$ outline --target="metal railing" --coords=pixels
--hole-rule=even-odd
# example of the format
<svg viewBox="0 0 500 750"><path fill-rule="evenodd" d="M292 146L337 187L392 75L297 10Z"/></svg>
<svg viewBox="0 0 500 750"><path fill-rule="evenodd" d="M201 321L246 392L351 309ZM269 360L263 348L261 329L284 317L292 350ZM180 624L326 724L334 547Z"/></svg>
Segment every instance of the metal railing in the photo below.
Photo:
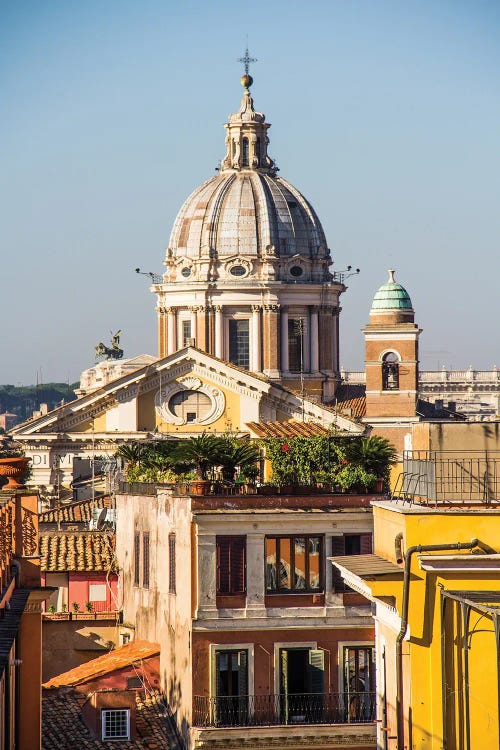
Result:
<svg viewBox="0 0 500 750"><path fill-rule="evenodd" d="M412 502L422 502L430 504L450 503L467 505L472 504L491 505L500 502L500 451L424 451L414 450L404 452L403 461L404 472L398 477L397 485L392 493L393 497Z"/></svg>
<svg viewBox="0 0 500 750"><path fill-rule="evenodd" d="M233 696L217 697L193 696L193 727L234 727L267 726L302 724L326 724L371 723L375 720L376 710L376 694L372 692L350 692L352 693L308 694L292 694Z"/></svg>

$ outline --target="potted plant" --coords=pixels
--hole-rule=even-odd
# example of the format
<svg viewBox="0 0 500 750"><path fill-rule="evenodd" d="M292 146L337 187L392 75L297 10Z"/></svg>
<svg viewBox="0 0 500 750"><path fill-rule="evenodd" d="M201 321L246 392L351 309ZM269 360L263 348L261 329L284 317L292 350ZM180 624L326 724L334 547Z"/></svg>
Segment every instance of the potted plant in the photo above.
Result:
<svg viewBox="0 0 500 750"><path fill-rule="evenodd" d="M0 445L0 475L9 481L1 488L8 491L22 488L24 485L23 479L27 476L29 463L31 459L25 456L23 448L11 439L7 437L1 440Z"/></svg>
<svg viewBox="0 0 500 750"><path fill-rule="evenodd" d="M91 613L93 612L93 603L89 601L88 600L85 604L85 606L86 612Z"/></svg>
<svg viewBox="0 0 500 750"><path fill-rule="evenodd" d="M223 440L217 436L203 432L201 435L182 440L178 444L175 456L176 462L187 464L193 466L196 472L197 479L191 482L191 492L194 494L207 494L209 485L209 473L214 467L222 464L223 449L224 447Z"/></svg>

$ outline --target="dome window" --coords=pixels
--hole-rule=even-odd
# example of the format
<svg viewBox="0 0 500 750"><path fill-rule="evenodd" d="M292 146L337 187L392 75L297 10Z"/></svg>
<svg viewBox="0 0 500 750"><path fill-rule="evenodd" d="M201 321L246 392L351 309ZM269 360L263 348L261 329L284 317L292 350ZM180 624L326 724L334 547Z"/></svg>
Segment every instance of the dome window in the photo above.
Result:
<svg viewBox="0 0 500 750"><path fill-rule="evenodd" d="M177 393L171 397L168 403L168 409L174 415L181 418L183 423L189 423L198 422L206 417L211 410L212 406L209 396L199 391L188 390L184 390Z"/></svg>
<svg viewBox="0 0 500 750"><path fill-rule="evenodd" d="M181 271L181 275L185 278L189 278L190 277L192 272L190 267L186 266L184 267L183 267Z"/></svg>
<svg viewBox="0 0 500 750"><path fill-rule="evenodd" d="M294 278L298 278L302 276L304 272L304 270L301 266L295 265L297 266L292 266L290 269L290 275L294 277Z"/></svg>
<svg viewBox="0 0 500 750"><path fill-rule="evenodd" d="M388 352L383 356L382 363L382 386L383 390L399 390L399 356L394 352Z"/></svg>
<svg viewBox="0 0 500 750"><path fill-rule="evenodd" d="M236 277L242 277L246 275L247 273L247 269L242 265L234 265L230 270L230 274Z"/></svg>
<svg viewBox="0 0 500 750"><path fill-rule="evenodd" d="M249 142L248 138L243 138L242 143L242 166L244 167L248 167L249 165Z"/></svg>

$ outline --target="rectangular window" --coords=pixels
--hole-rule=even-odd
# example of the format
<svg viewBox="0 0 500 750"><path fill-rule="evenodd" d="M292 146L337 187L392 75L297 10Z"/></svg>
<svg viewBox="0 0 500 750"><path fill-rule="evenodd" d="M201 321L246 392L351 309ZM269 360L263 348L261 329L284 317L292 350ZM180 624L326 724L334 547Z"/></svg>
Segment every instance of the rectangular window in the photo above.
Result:
<svg viewBox="0 0 500 750"><path fill-rule="evenodd" d="M249 370L249 319L237 320L236 318L229 321L229 360L234 364Z"/></svg>
<svg viewBox="0 0 500 750"><path fill-rule="evenodd" d="M149 588L150 559L150 550L149 543L150 539L149 532L144 532L143 535L143 588Z"/></svg>
<svg viewBox="0 0 500 750"><path fill-rule="evenodd" d="M343 683L345 719L350 722L364 722L373 721L375 716L375 669L374 648L367 646L352 646L343 647Z"/></svg>
<svg viewBox="0 0 500 750"><path fill-rule="evenodd" d="M246 545L246 536L240 536L236 537L228 536L217 536L216 540L217 558L217 594L236 594L245 593L246 589L245 561Z"/></svg>
<svg viewBox="0 0 500 750"><path fill-rule="evenodd" d="M102 739L130 739L130 709L114 709L112 710L102 710L101 714L102 718Z"/></svg>
<svg viewBox="0 0 500 750"><path fill-rule="evenodd" d="M169 534L169 593L174 594L176 593L176 539L175 534Z"/></svg>
<svg viewBox="0 0 500 750"><path fill-rule="evenodd" d="M323 536L307 536L293 537L267 537L265 541L266 549L266 591L271 593L304 592L317 592L322 590L324 558L323 549Z"/></svg>
<svg viewBox="0 0 500 750"><path fill-rule="evenodd" d="M345 534L341 536L336 536L332 538L332 557L349 555L372 554L372 533L363 533L361 534ZM337 593L348 591L352 591L345 583L338 569L334 567L333 574L334 591Z"/></svg>
<svg viewBox="0 0 500 750"><path fill-rule="evenodd" d="M188 346L188 342L191 337L191 320L182 320L182 347Z"/></svg>
<svg viewBox="0 0 500 750"><path fill-rule="evenodd" d="M89 584L89 602L101 602L106 601L107 597L107 589L106 584Z"/></svg>
<svg viewBox="0 0 500 750"><path fill-rule="evenodd" d="M140 533L136 532L134 536L134 586L140 586Z"/></svg>
<svg viewBox="0 0 500 750"><path fill-rule="evenodd" d="M303 319L289 319L288 324L288 337L289 359L289 370L292 372L297 372L304 371L305 369L303 358L303 331L304 323Z"/></svg>

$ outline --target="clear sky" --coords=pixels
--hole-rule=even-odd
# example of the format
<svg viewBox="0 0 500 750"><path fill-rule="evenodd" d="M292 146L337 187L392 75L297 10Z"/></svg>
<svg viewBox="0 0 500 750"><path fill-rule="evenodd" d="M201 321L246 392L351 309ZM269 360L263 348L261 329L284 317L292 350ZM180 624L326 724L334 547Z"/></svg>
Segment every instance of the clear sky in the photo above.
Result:
<svg viewBox="0 0 500 750"><path fill-rule="evenodd" d="M421 366L489 369L500 362L499 326L500 152L500 3L486 0L255 0L251 3L191 0L4 0L0 5L0 234L2 265L0 304L0 383L30 384L36 381L73 380L94 362L94 345L120 328L126 356L157 352L155 302L146 277L133 273L136 267L160 273L174 217L187 195L211 174L224 153L224 121L239 106L241 66L235 60L243 54L248 33L250 53L259 59L252 67L254 103L272 124L270 152L282 172L316 207L339 271L349 264L362 269L342 299L341 361L346 370L363 367L362 326L367 322L371 299L392 266L410 294L421 328Z"/></svg>

